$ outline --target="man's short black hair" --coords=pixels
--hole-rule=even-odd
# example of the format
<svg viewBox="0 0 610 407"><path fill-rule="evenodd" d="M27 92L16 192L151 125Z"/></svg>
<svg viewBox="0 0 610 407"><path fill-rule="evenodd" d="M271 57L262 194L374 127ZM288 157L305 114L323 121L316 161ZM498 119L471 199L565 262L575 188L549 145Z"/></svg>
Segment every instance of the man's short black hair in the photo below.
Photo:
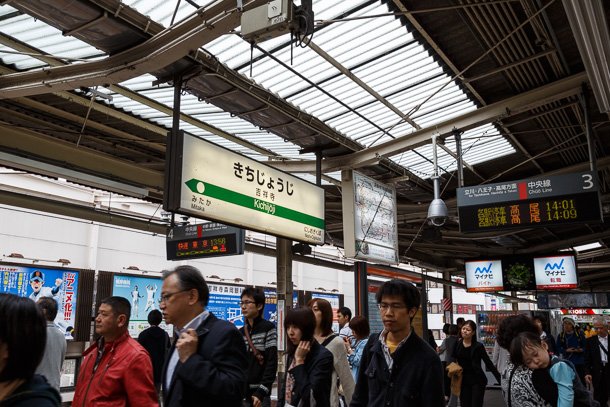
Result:
<svg viewBox="0 0 610 407"><path fill-rule="evenodd" d="M47 321L54 321L57 315L58 311L58 305L55 299L48 297L42 297L37 301L37 305L42 311L44 316L46 317Z"/></svg>
<svg viewBox="0 0 610 407"><path fill-rule="evenodd" d="M208 306L209 296L209 288L201 272L195 267L188 265L181 265L172 270L166 270L162 272L162 276L163 280L174 274L176 275L178 280L180 289L186 291L194 289L197 290L200 304L204 307Z"/></svg>
<svg viewBox="0 0 610 407"><path fill-rule="evenodd" d="M109 305L117 318L120 315L126 315L126 328L130 318L131 312L131 304L126 298L117 296L112 296L103 299L100 303L100 305L103 304Z"/></svg>
<svg viewBox="0 0 610 407"><path fill-rule="evenodd" d="M419 308L421 304L421 295L419 289L412 284L404 280L398 279L393 279L383 283L380 287L376 295L376 300L378 304L380 304L384 296L396 296L401 298L408 309L415 308Z"/></svg>
<svg viewBox="0 0 610 407"><path fill-rule="evenodd" d="M162 321L162 313L158 310L154 309L149 312L149 313L147 318L150 325L154 326L158 326Z"/></svg>
<svg viewBox="0 0 610 407"><path fill-rule="evenodd" d="M27 298L4 293L0 297L0 344L7 346L8 356L6 364L0 374L0 382L23 379L27 381L31 379L43 356L46 344L46 321L42 312L35 302Z"/></svg>
<svg viewBox="0 0 610 407"><path fill-rule="evenodd" d="M344 316L347 317L348 321L351 320L352 316L352 312L350 309L350 308L343 306L345 307L340 307L338 310L339 313Z"/></svg>
<svg viewBox="0 0 610 407"><path fill-rule="evenodd" d="M263 305L264 310L265 301L265 296L264 289L260 287L246 287L242 292L240 298L247 296L252 297L255 302L255 306ZM260 315L263 311L261 309Z"/></svg>

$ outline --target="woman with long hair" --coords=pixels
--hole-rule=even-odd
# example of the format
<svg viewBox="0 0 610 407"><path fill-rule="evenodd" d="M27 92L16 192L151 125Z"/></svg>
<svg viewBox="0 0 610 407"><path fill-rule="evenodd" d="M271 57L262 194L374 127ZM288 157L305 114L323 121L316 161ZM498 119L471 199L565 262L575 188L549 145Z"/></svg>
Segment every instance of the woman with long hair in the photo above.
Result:
<svg viewBox="0 0 610 407"><path fill-rule="evenodd" d="M370 329L368 321L364 316L356 316L350 320L349 325L354 337L354 344L353 349L350 345L349 341L345 340L345 344L348 355L348 361L350 365L354 381L357 381L358 373L363 352L366 346L370 332Z"/></svg>
<svg viewBox="0 0 610 407"><path fill-rule="evenodd" d="M332 378L330 397L330 407L340 407L340 394L339 389L342 388L342 395L349 406L355 387L355 382L350 370L344 341L337 335L333 333L332 327L333 317L333 311L329 302L324 299L315 298L309 301L308 306L314 313L316 321L316 326L314 336L316 340L333 354L334 366Z"/></svg>
<svg viewBox="0 0 610 407"><path fill-rule="evenodd" d="M330 407L329 398L333 366L333 355L314 340L314 332L316 324L314 313L308 308L289 309L285 315L284 324L287 340L287 355L286 362L287 370L278 395L278 407L296 406L301 407Z"/></svg>
<svg viewBox="0 0 610 407"><path fill-rule="evenodd" d="M481 361L484 362L488 370L492 372L498 382L500 382L500 375L496 368L493 364L486 351L484 345L476 340L476 326L475 322L471 320L466 320L461 329L461 338L458 342L453 353L453 356L462 368L462 382L460 390L460 403L461 407L482 407L487 383L487 378L481 366Z"/></svg>

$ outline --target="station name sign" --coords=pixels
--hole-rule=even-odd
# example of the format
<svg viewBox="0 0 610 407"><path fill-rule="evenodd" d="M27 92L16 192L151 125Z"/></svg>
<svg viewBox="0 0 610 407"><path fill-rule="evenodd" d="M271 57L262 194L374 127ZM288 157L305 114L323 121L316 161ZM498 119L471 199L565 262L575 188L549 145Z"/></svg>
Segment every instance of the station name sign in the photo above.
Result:
<svg viewBox="0 0 610 407"><path fill-rule="evenodd" d="M457 188L458 213L461 232L478 232L500 230L511 228L545 227L571 223L598 222L602 220L601 205L599 195L599 185L596 175L592 172L538 177L517 181Z"/></svg>
<svg viewBox="0 0 610 407"><path fill-rule="evenodd" d="M324 209L324 189L306 181L197 137L180 132L177 136L172 135L168 143L168 156L166 160L166 178L164 200L165 210L236 226L251 230L313 244L324 244L325 226Z"/></svg>

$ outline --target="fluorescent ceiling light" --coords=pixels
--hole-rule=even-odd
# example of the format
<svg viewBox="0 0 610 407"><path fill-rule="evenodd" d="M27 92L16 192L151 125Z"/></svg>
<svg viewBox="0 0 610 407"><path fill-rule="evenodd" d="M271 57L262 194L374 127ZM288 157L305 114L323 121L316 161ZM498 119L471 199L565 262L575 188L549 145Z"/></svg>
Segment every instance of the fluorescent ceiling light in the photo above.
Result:
<svg viewBox="0 0 610 407"><path fill-rule="evenodd" d="M386 282L390 280L390 278L379 277L377 276L368 275L367 278L367 279L375 281L384 282Z"/></svg>
<svg viewBox="0 0 610 407"><path fill-rule="evenodd" d="M603 246L598 242L595 242L587 244L578 246L575 246L572 248L578 252L582 252L588 250L600 248Z"/></svg>
<svg viewBox="0 0 610 407"><path fill-rule="evenodd" d="M601 112L610 113L610 37L602 0L563 0L563 4L582 59L599 108Z"/></svg>

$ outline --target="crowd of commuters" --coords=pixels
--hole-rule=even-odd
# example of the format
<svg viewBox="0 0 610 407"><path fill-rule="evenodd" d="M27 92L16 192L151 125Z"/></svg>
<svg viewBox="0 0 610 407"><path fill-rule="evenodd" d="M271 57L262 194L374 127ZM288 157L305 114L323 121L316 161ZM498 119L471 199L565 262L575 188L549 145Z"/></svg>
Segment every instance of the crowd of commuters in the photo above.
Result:
<svg viewBox="0 0 610 407"><path fill-rule="evenodd" d="M284 360L278 360L278 334L274 324L263 318L265 295L261 288L247 288L242 292L240 304L245 325L238 330L232 323L219 319L207 310L209 289L200 271L190 265L164 272L159 311L151 311L148 317L151 327L141 333L137 341L131 338L128 331L131 306L127 298L109 297L101 301L95 319L95 339L84 353L76 384L72 405L79 407L97 406L180 407L201 406L270 407L273 385L278 382L278 407L405 406L455 406L459 397L460 407L482 407L487 381L483 365L500 382L506 405L510 407L585 406L607 406L610 377L608 362L608 320L600 316L594 319L595 335L584 339L571 318L564 318L562 331L555 342L544 330L546 320L517 315L504 318L498 327L493 362L476 336L476 324L469 320L443 327L446 337L439 348L419 337L411 325L421 303L420 291L409 282L397 279L383 283L375 295L384 330L371 333L367 319L362 316L352 317L350 309L344 307L338 310L339 334L332 331L333 310L325 299L313 298L306 307L288 310L283 321L287 347ZM60 406L59 383L66 346L64 335L53 323L58 310L54 298L41 297L36 300L0 293L0 407ZM163 320L174 327L173 339L159 326Z"/></svg>

